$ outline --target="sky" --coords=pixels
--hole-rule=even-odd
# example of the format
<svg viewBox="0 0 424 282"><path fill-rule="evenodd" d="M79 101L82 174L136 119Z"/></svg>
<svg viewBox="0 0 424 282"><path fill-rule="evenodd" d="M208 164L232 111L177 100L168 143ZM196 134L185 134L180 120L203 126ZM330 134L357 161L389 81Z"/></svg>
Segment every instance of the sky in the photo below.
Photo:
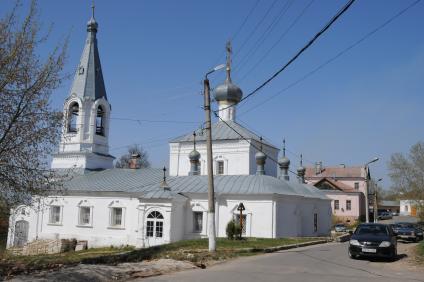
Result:
<svg viewBox="0 0 424 282"><path fill-rule="evenodd" d="M124 1L96 0L95 17L99 24L98 37L99 50L108 99L112 106L112 116L110 132L110 153L118 157L126 152L128 145L140 144L145 148L154 167L167 166L169 153L168 140L198 128L204 121L202 83L205 73L213 67L225 62L225 43L231 38L233 47L232 78L246 95L274 73L314 36L348 0L220 0L210 1L188 0ZM379 161L370 165L372 177L383 178L383 188L391 187L387 164L394 152L408 153L410 146L424 139L424 37L422 31L424 24L424 0L420 2L376 32L361 40L365 36L411 4L416 0L357 0L341 18L301 56L275 79L254 96L237 107L237 121L280 148L284 137L293 171L299 164L299 154L303 154L306 167L322 160L324 166L344 164L348 166L360 166L375 157L380 157ZM38 4L43 30L52 27L50 39L38 49L41 55L50 51L68 35L70 39L65 73L72 74L78 65L86 36L86 24L91 15L91 0L62 1L40 0ZM68 79L52 95L52 105L59 110L68 94L73 79ZM212 88L223 82L225 72L216 72L210 76ZM0 1L0 16L4 15L14 4L13 0ZM29 1L23 1L21 15L27 10ZM139 122L121 119L139 119Z"/></svg>

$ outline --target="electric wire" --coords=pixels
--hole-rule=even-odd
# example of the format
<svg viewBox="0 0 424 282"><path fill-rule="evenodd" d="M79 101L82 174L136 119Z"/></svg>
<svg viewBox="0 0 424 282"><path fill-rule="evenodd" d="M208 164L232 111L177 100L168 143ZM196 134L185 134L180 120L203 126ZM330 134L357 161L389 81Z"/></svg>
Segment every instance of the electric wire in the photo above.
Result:
<svg viewBox="0 0 424 282"><path fill-rule="evenodd" d="M319 32L315 34L315 36L303 47L284 65L276 72L256 88L240 100L240 103L248 99L254 95L274 79L280 74L289 66L295 61L299 58L299 56L303 53L316 42L316 40L322 36L343 14L347 11L356 0L349 0L332 18ZM224 110L236 106L234 104L215 111L216 112Z"/></svg>
<svg viewBox="0 0 424 282"><path fill-rule="evenodd" d="M409 5L392 16L381 24L347 47L320 65L297 80L293 82L283 89L275 93L275 94L256 105L240 113L239 116L241 116L261 106L300 83L316 73L317 72L337 59L345 54L365 41L382 29L413 7L418 4L422 0L416 0Z"/></svg>
<svg viewBox="0 0 424 282"><path fill-rule="evenodd" d="M263 55L253 66L253 67L248 70L238 81L240 83L254 70L259 66L270 53L285 37L303 16L307 10L308 10L315 0L311 0L303 9L300 13L293 21L286 30L282 33L278 39Z"/></svg>
<svg viewBox="0 0 424 282"><path fill-rule="evenodd" d="M279 12L274 18L254 44L249 50L243 57L244 58L240 59L238 65L235 65L234 70L241 69L258 50L262 44L266 41L267 37L271 34L278 24L283 18L292 5L294 1L295 0L288 0L281 8Z"/></svg>

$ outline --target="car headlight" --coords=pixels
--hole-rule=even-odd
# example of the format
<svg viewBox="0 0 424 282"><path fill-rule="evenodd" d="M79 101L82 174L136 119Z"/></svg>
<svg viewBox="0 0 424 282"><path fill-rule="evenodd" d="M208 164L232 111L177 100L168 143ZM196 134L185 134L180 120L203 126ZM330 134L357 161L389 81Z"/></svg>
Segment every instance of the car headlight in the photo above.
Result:
<svg viewBox="0 0 424 282"><path fill-rule="evenodd" d="M350 245L360 246L360 244L358 240L353 240L355 239L349 241Z"/></svg>
<svg viewBox="0 0 424 282"><path fill-rule="evenodd" d="M390 247L391 246L391 242L387 241L382 241L379 246L380 247Z"/></svg>

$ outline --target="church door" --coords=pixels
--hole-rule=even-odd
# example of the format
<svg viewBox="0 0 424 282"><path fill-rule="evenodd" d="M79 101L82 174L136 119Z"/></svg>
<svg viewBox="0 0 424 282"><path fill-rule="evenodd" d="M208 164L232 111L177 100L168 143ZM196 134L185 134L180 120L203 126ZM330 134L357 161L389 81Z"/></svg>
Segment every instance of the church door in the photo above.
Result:
<svg viewBox="0 0 424 282"><path fill-rule="evenodd" d="M164 233L163 235L164 225L164 220L163 216L160 212L156 211L152 211L152 212L148 214L146 224L146 235L147 245L150 246L158 245L163 244L164 239L163 241Z"/></svg>
<svg viewBox="0 0 424 282"><path fill-rule="evenodd" d="M12 244L16 247L21 247L27 242L28 238L28 233L29 225L28 221L22 220L16 222L15 227L14 243Z"/></svg>

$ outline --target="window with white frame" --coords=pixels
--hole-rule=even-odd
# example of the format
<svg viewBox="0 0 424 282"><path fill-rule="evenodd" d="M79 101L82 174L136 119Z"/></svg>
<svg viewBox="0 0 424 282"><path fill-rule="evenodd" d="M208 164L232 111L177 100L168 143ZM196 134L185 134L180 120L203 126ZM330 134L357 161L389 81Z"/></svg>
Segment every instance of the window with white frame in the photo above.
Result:
<svg viewBox="0 0 424 282"><path fill-rule="evenodd" d="M217 168L217 174L219 175L223 175L224 173L224 161L218 161L216 162Z"/></svg>
<svg viewBox="0 0 424 282"><path fill-rule="evenodd" d="M50 210L49 223L52 224L60 224L61 222L61 206L57 206L53 205L51 207L50 205Z"/></svg>
<svg viewBox="0 0 424 282"><path fill-rule="evenodd" d="M198 211L194 211L193 214L193 232L197 232L198 233L202 232L203 226L203 212Z"/></svg>
<svg viewBox="0 0 424 282"><path fill-rule="evenodd" d="M334 200L334 208L335 210L339 210L339 200Z"/></svg>
<svg viewBox="0 0 424 282"><path fill-rule="evenodd" d="M122 227L124 223L123 220L123 215L124 209L121 207L115 207L111 208L110 226L115 227Z"/></svg>
<svg viewBox="0 0 424 282"><path fill-rule="evenodd" d="M88 226L86 225L91 225L91 207L84 206L80 206L82 207L79 207L79 225L83 225Z"/></svg>
<svg viewBox="0 0 424 282"><path fill-rule="evenodd" d="M151 237L162 238L163 236L163 222L164 218L162 214L158 211L152 211L152 212L148 214L147 218L146 229L146 237Z"/></svg>
<svg viewBox="0 0 424 282"><path fill-rule="evenodd" d="M354 188L355 190L359 190L359 182L355 182L354 184Z"/></svg>
<svg viewBox="0 0 424 282"><path fill-rule="evenodd" d="M351 210L351 200L346 200L346 210Z"/></svg>

